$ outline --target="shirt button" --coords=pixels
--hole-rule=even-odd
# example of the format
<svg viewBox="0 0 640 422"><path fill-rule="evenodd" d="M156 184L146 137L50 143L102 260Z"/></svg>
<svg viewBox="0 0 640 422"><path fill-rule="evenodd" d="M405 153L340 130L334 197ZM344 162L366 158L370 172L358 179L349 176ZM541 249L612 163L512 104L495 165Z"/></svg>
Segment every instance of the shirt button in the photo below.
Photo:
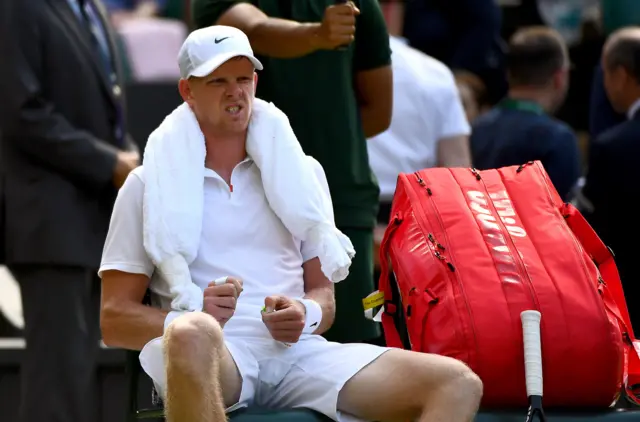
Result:
<svg viewBox="0 0 640 422"><path fill-rule="evenodd" d="M122 91L119 85L115 84L117 85L114 85L112 91L113 91L113 95L118 98L121 96L122 92Z"/></svg>

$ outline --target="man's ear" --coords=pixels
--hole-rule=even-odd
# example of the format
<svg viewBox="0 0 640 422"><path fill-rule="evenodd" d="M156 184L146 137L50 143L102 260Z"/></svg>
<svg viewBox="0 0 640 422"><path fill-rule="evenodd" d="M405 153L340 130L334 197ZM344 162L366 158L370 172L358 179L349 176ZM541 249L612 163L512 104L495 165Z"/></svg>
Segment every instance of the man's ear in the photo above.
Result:
<svg viewBox="0 0 640 422"><path fill-rule="evenodd" d="M257 89L258 80L258 76L257 72L254 72L254 96L255 96Z"/></svg>
<svg viewBox="0 0 640 422"><path fill-rule="evenodd" d="M562 68L555 73L553 77L553 84L555 89L563 89L567 85L569 76L570 70L565 68Z"/></svg>
<svg viewBox="0 0 640 422"><path fill-rule="evenodd" d="M191 88L189 81L185 79L180 79L178 85L179 92L184 102L188 103L192 108L192 104L193 98Z"/></svg>

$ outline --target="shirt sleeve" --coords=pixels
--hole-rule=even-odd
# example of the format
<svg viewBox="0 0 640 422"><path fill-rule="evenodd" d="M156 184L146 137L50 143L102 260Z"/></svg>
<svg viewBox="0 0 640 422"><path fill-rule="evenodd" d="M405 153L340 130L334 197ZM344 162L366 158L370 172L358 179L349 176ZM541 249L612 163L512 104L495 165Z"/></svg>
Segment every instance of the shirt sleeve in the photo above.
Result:
<svg viewBox="0 0 640 422"><path fill-rule="evenodd" d="M329 202L326 210L330 211L330 218L331 222L334 222L333 207L331 197L325 172L321 164L316 160L309 156L308 158L313 168L324 195L325 200ZM310 245L303 242L301 244L301 251L303 262L305 262L318 256L318 250Z"/></svg>
<svg viewBox="0 0 640 422"><path fill-rule="evenodd" d="M193 0L192 5L192 18L196 28L199 29L210 26L215 25L219 18L230 8L236 4L241 3L251 3L251 0Z"/></svg>
<svg viewBox="0 0 640 422"><path fill-rule="evenodd" d="M101 276L103 271L110 270L117 270L128 273L141 274L151 277L155 268L144 247L143 238L143 206L142 202L144 191L144 183L141 177L140 168L129 175L119 192L113 208L110 224L103 251L101 266L97 275Z"/></svg>
<svg viewBox="0 0 640 422"><path fill-rule="evenodd" d="M361 13L356 19L355 48L354 59L354 63L356 71L364 71L386 66L391 65L391 51L389 41L389 36L383 14L377 0L360 0L358 4Z"/></svg>
<svg viewBox="0 0 640 422"><path fill-rule="evenodd" d="M440 106L442 122L439 139L458 136L469 136L471 129L466 117L457 86L453 77L449 72L446 86L444 86L441 92L441 99Z"/></svg>

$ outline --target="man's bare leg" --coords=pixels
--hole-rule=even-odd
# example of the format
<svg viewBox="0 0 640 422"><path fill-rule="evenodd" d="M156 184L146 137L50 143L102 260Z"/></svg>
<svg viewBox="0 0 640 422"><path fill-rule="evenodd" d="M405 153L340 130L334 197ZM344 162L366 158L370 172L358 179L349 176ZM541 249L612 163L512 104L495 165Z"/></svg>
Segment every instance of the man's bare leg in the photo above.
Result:
<svg viewBox="0 0 640 422"><path fill-rule="evenodd" d="M168 327L164 337L164 345L167 379L165 410L167 422L217 422L226 421L225 408L236 403L240 396L242 381L234 360L225 346L222 329L216 320L206 313L197 312L186 314L175 319Z"/></svg>
<svg viewBox="0 0 640 422"><path fill-rule="evenodd" d="M338 409L363 419L381 421L460 422L472 422L477 412L482 395L482 384L479 378L464 364L456 360L436 355L425 354L396 349L385 353L350 379L341 390L338 400Z"/></svg>

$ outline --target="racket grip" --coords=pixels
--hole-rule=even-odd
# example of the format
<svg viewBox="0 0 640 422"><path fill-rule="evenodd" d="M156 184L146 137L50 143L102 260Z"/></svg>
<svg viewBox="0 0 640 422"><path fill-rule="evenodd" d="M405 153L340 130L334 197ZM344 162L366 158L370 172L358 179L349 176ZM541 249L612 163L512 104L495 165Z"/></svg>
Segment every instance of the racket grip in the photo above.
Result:
<svg viewBox="0 0 640 422"><path fill-rule="evenodd" d="M541 313L534 310L528 310L521 313L521 317L523 332L525 367L527 397L538 396L542 397L543 389L543 382L540 327Z"/></svg>
<svg viewBox="0 0 640 422"><path fill-rule="evenodd" d="M227 276L226 276L215 279L214 282L215 286L217 286L222 285L226 283L228 278Z"/></svg>

